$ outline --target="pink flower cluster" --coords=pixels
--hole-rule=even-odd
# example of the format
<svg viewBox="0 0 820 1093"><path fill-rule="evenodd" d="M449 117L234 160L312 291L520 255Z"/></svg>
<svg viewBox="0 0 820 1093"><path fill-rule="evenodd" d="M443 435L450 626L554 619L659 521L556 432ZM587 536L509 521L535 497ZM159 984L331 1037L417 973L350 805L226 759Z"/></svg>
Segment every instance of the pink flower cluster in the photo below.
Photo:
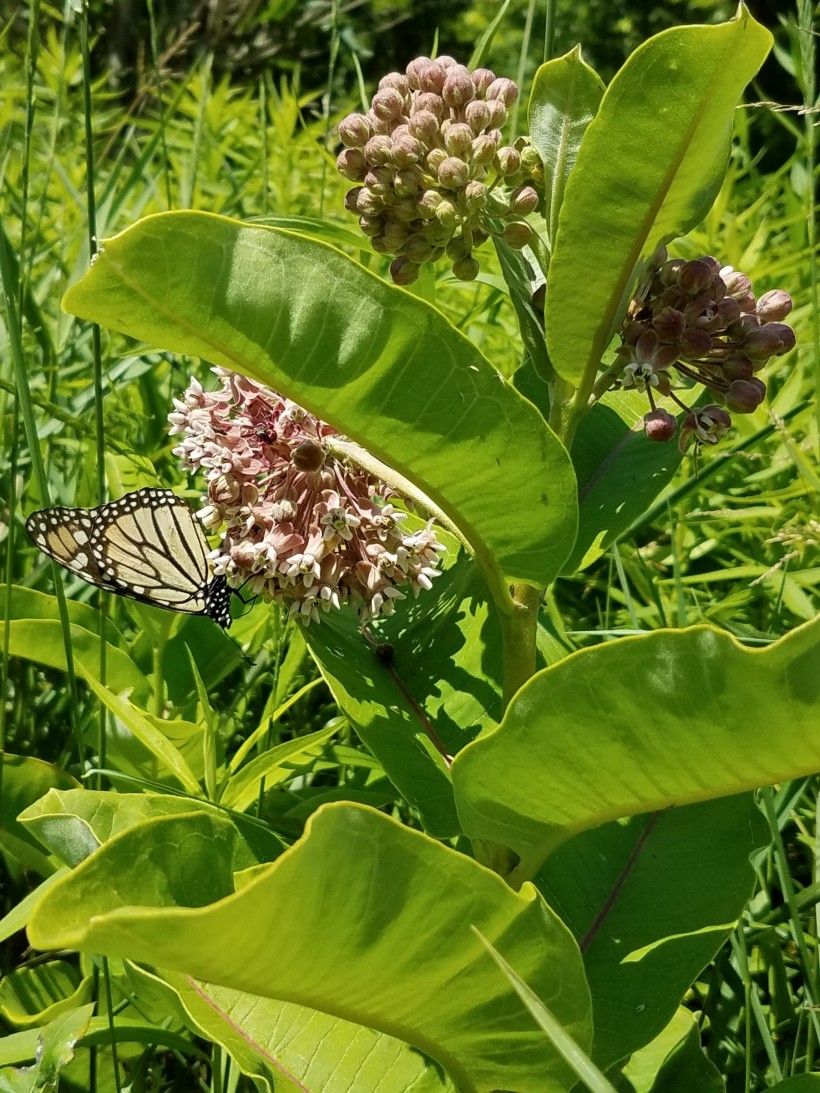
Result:
<svg viewBox="0 0 820 1093"><path fill-rule="evenodd" d="M363 619L392 614L396 601L431 587L444 546L435 537L431 521L413 533L402 529L408 515L391 503L399 497L387 484L328 448L336 431L293 402L250 379L217 367L221 387L207 392L194 378L169 417L171 433L183 436L174 452L190 470L204 470L207 481L207 504L197 513L207 530L225 529L222 543L211 555L215 575L225 575L232 587L247 584L254 594L289 605L289 616L306 623L347 602L357 606Z"/></svg>

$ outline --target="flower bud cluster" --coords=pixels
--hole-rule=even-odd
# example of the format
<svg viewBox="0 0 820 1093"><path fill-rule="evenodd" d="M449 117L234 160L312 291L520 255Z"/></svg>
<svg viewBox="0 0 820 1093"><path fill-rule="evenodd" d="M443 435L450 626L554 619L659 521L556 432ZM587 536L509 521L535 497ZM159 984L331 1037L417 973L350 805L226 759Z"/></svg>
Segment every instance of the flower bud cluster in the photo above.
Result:
<svg viewBox="0 0 820 1093"><path fill-rule="evenodd" d="M641 288L631 303L621 333L622 344L618 351L625 364L619 375L620 386L646 391L652 409L644 417L645 436L654 441L671 441L678 427L674 415L655 406L654 394L669 396L686 412L679 440L682 451L692 444L716 444L731 426L731 413L751 413L763 402L767 389L758 374L771 357L785 354L795 346L793 329L782 321L793 308L789 294L776 288L756 299L748 276L707 256L688 261L677 259L668 260L663 247L654 257ZM714 403L697 410L688 408L673 391L673 369L687 382L703 384L714 397Z"/></svg>
<svg viewBox="0 0 820 1093"><path fill-rule="evenodd" d="M171 433L183 436L174 452L188 469L206 472L207 502L197 514L208 531L223 530L222 544L210 554L215 575L225 575L232 588L247 584L254 594L286 604L291 616L305 624L348 602L356 605L363 620L393 613L397 601L431 588L444 547L435 537L432 522L412 533L402 527L408 515L393 505L398 495L381 480L331 451L335 430L293 402L250 379L217 367L221 387L207 392L194 378L170 415Z"/></svg>
<svg viewBox="0 0 820 1093"><path fill-rule="evenodd" d="M422 264L447 258L457 279L472 280L480 269L472 252L491 235L501 236L511 247L522 248L532 237L525 217L539 205L539 196L531 181L543 180L543 168L537 152L523 139L513 146L502 144L501 128L519 92L514 82L483 68L472 71L444 55L435 60L423 57L410 61L404 73L394 72L383 77L366 113L351 113L339 124L339 135L345 147L336 159L340 174L357 185L346 194L346 208L359 217L359 225L377 252L392 255L391 276L397 284L413 283Z"/></svg>

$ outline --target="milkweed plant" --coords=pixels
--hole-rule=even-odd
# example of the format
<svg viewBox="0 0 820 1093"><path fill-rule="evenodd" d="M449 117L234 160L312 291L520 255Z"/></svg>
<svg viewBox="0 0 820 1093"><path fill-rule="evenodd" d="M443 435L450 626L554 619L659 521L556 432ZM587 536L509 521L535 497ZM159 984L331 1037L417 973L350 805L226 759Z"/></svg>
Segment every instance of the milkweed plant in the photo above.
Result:
<svg viewBox="0 0 820 1093"><path fill-rule="evenodd" d="M402 800L390 813L343 787L313 812L298 838L291 827L258 836L277 748L228 766L201 791L197 775L183 774L186 798L140 795L138 808L103 830L95 819L102 795L115 815L128 795L56 789L22 817L58 856L54 793L69 830L90 825L97 837L41 895L27 915L32 946L79 950L130 962L135 992L147 983L178 998L186 1023L221 1044L246 1074L288 1076L317 1090L351 1045L361 1044L374 1078L352 1088L550 1091L627 1088L629 1067L663 1033L654 1071L674 1065L679 1088L718 1088L691 1021L681 1023L680 1001L738 921L755 882L749 857L766 839L752 789L820 769L816 729L817 627L809 623L764 649L746 647L712 625L644 632L571 653L550 636L542 604L555 579L581 572L630 529L676 475L694 474L706 450L728 442L740 414L766 423L767 382L791 367L790 286L756 286L721 255L695 254L685 235L705 217L724 179L735 106L771 48L770 34L743 9L729 23L668 29L640 46L606 87L577 49L539 67L526 105L515 82L474 61L421 57L382 78L367 107L339 121L336 167L350 186L340 213L360 235L356 258L322 241L313 222L279 229L192 211L150 216L108 241L63 301L67 311L170 352L206 360L216 373L179 391L169 418L176 454L197 485L214 571L293 618L342 714ZM469 282L501 285L518 331L515 368L501 368L436 305L468 298ZM138 701L100 693L139 735Z"/></svg>

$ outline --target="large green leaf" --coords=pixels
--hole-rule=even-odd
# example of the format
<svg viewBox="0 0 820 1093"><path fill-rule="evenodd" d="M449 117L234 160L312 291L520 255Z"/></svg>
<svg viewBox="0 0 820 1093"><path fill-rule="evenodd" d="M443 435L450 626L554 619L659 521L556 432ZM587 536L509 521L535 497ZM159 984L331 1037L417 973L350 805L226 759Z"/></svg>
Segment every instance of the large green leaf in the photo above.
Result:
<svg viewBox="0 0 820 1093"><path fill-rule="evenodd" d="M285 849L279 837L260 822L237 813L227 814L225 810L201 799L193 800L179 796L144 793L128 793L79 789L51 790L29 807L21 818L22 825L68 865L75 866L116 835L152 818L185 815L200 811L223 820L230 820L236 830L230 867L234 872L273 860Z"/></svg>
<svg viewBox="0 0 820 1093"><path fill-rule="evenodd" d="M718 190L726 165L733 112L743 89L763 62L773 39L742 7L737 18L719 25L675 27L653 37L634 51L609 85L597 114L587 129L565 191L549 272L546 303L547 346L556 371L570 382L588 389L625 307L636 265L662 242L688 230L705 215Z"/></svg>
<svg viewBox="0 0 820 1093"><path fill-rule="evenodd" d="M404 797L418 809L426 831L440 837L452 836L460 831L448 769L428 736L431 728L448 754L454 755L482 729L494 724L501 717L501 641L496 619L490 609L485 587L471 561L464 555L438 578L433 594L406 605L375 628L378 642L391 648L383 658L367 644L353 618L328 619L306 631L307 642L339 706Z"/></svg>
<svg viewBox="0 0 820 1093"><path fill-rule="evenodd" d="M369 808L330 803L311 817L304 839L234 894L221 899L214 869L207 864L207 831L221 836L224 825L205 815L156 819L118 835L45 893L28 924L30 941L37 947L68 947L129 958L258 995L289 1001L381 1031L416 1046L438 1061L464 1091L505 1088L523 1093L563 1093L568 1073L471 930L474 925L525 979L579 1044L587 1049L590 1037L589 997L576 944L531 885L515 894L496 875L467 858ZM204 907L205 882L214 902Z"/></svg>
<svg viewBox="0 0 820 1093"><path fill-rule="evenodd" d="M599 76L583 59L580 45L572 50L541 65L534 76L528 108L530 139L540 155L545 167L545 207L543 211L549 238L554 237L567 180L574 168L583 135L598 109L605 87Z"/></svg>
<svg viewBox="0 0 820 1093"><path fill-rule="evenodd" d="M247 225L205 213L183 212L152 216L105 243L87 274L64 297L66 310L175 352L198 356L260 379L323 418L422 489L461 529L497 587L500 576L543 583L555 576L572 545L575 532L575 485L567 452L531 406L504 382L479 351L433 307L372 275L354 261L322 243L281 230Z"/></svg>
<svg viewBox="0 0 820 1093"><path fill-rule="evenodd" d="M749 856L767 841L767 828L750 795L745 794L609 823L567 841L552 855L537 876L538 887L574 933L582 949L595 1012L594 1059L604 1068L649 1043L672 1017L690 985L724 942L753 890L754 875Z"/></svg>
<svg viewBox="0 0 820 1093"><path fill-rule="evenodd" d="M236 1061L241 1070L277 1093L293 1090L302 1093L371 1093L376 1089L400 1090L404 1093L442 1093L453 1088L443 1072L416 1050L389 1036L301 1006L206 983L178 973L166 972L162 979L150 976L155 986L160 986L172 997L193 1033L221 1044ZM135 973L146 979L150 974L143 970Z"/></svg>
<svg viewBox="0 0 820 1093"><path fill-rule="evenodd" d="M0 980L0 1016L14 1028L28 1028L47 1024L59 1014L75 1008L88 1000L91 994L91 976L83 979L75 966L63 960L52 960L43 964L15 969Z"/></svg>
<svg viewBox="0 0 820 1093"><path fill-rule="evenodd" d="M467 746L456 759L452 771L458 808L465 833L512 847L524 859L518 876L528 876L549 853L570 835L613 818L719 797L820 770L820 734L818 720L820 692L820 617L763 650L747 650L727 635L705 626L627 638L578 652L533 677L517 694L498 729Z"/></svg>
<svg viewBox="0 0 820 1093"><path fill-rule="evenodd" d="M88 1004L58 1015L38 1032L35 1063L30 1067L0 1070L0 1093L55 1093L60 1081L60 1073L73 1059L76 1045L89 1028L95 1004Z"/></svg>

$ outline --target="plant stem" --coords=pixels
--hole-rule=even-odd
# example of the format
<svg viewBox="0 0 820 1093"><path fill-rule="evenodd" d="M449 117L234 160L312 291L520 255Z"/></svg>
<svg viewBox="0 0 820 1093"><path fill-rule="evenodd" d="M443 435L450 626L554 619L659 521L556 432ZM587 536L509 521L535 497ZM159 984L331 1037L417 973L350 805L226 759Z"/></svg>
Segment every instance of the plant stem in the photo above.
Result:
<svg viewBox="0 0 820 1093"><path fill-rule="evenodd" d="M544 590L528 584L520 583L512 586L512 612L501 615L503 650L503 693L505 706L525 682L536 672L536 639L538 611Z"/></svg>

